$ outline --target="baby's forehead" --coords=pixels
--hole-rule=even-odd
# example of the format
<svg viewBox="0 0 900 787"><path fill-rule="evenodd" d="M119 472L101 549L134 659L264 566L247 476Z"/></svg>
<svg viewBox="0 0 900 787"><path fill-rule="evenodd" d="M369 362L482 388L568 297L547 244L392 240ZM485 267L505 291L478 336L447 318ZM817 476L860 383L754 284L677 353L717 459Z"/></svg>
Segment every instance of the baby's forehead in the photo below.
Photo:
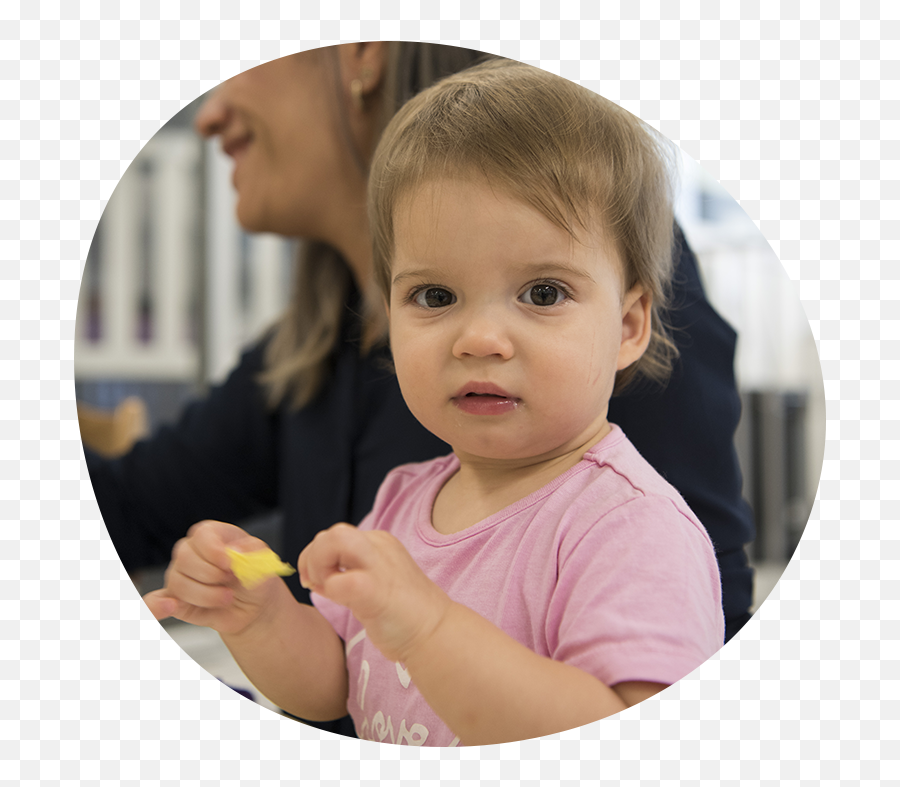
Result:
<svg viewBox="0 0 900 787"><path fill-rule="evenodd" d="M394 245L388 267L403 281L412 270L451 273L467 268L470 259L484 265L498 264L504 272L519 278L575 275L580 278L595 278L599 268L615 270L621 281L623 270L617 246L598 220L583 226L574 220L566 224L520 195L496 186L485 179L433 178L409 191L398 205L394 218Z"/></svg>
<svg viewBox="0 0 900 787"><path fill-rule="evenodd" d="M605 212L600 206L588 204L578 205L571 201L567 204L557 195L544 190L502 182L478 172L464 171L429 175L408 185L397 195L392 211L395 240L400 240L403 232L409 228L408 220L413 212L430 211L436 217L455 203L471 202L476 197L488 195L500 210L511 208L533 214L536 220L548 222L559 230L560 243L571 249L579 247L620 255L619 245L604 216Z"/></svg>
<svg viewBox="0 0 900 787"><path fill-rule="evenodd" d="M434 205L446 197L467 199L467 194L486 193L492 195L497 202L510 202L537 212L564 230L575 240L587 244L611 235L604 219L605 210L596 199L574 199L562 189L556 190L470 169L450 170L442 169L432 173L424 173L398 190L393 201L392 212L395 218L400 210L405 210L422 200L430 200Z"/></svg>

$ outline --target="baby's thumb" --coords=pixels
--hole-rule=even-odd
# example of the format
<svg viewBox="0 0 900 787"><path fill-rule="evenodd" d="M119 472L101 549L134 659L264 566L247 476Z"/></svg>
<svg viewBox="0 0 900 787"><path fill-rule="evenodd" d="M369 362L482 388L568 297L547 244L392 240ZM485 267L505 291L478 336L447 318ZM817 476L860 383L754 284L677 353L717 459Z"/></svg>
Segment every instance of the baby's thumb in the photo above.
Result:
<svg viewBox="0 0 900 787"><path fill-rule="evenodd" d="M180 605L178 600L167 595L165 590L156 590L143 596L143 600L154 616L159 621L174 616L177 612Z"/></svg>

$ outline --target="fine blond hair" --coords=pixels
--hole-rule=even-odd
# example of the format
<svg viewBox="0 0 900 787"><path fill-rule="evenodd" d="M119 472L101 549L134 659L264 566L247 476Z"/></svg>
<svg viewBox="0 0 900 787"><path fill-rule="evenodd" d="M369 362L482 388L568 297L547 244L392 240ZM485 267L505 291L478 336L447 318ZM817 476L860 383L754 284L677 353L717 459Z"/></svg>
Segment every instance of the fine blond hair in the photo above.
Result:
<svg viewBox="0 0 900 787"><path fill-rule="evenodd" d="M394 249L394 213L401 199L429 180L445 178L477 178L531 206L575 238L596 229L613 244L621 260L626 291L639 284L652 296L651 340L642 358L617 374L615 392L619 392L638 375L663 384L668 379L677 351L661 318L668 302L673 269L675 156L671 143L635 116L610 101L566 79L526 64L494 59L451 76L419 94L398 111L385 130L373 158L369 181L369 204L376 282L388 298Z"/></svg>

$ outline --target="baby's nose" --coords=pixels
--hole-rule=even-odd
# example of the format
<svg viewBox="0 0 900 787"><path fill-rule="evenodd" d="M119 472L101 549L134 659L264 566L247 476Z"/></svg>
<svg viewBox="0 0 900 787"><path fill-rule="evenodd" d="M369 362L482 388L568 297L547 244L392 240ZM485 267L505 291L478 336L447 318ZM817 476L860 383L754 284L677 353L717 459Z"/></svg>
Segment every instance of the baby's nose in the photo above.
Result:
<svg viewBox="0 0 900 787"><path fill-rule="evenodd" d="M454 356L458 358L471 357L483 357L496 356L503 359L510 359L514 354L514 346L506 323L498 314L484 313L468 317L464 323L454 344L453 351Z"/></svg>

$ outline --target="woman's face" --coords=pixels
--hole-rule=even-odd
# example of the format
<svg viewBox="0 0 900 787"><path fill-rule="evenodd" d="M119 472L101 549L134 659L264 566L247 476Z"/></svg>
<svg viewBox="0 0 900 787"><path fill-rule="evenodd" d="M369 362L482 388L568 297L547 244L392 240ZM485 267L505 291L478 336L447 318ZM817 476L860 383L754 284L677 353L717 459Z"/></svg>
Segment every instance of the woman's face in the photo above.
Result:
<svg viewBox="0 0 900 787"><path fill-rule="evenodd" d="M240 73L217 88L202 106L194 123L199 133L206 137L219 136L222 149L234 162L232 181L238 195L237 214L240 224L249 231L328 240L326 228L332 221L329 203L347 186L363 179L341 135L338 119L340 95L330 51L319 49L284 57Z"/></svg>

